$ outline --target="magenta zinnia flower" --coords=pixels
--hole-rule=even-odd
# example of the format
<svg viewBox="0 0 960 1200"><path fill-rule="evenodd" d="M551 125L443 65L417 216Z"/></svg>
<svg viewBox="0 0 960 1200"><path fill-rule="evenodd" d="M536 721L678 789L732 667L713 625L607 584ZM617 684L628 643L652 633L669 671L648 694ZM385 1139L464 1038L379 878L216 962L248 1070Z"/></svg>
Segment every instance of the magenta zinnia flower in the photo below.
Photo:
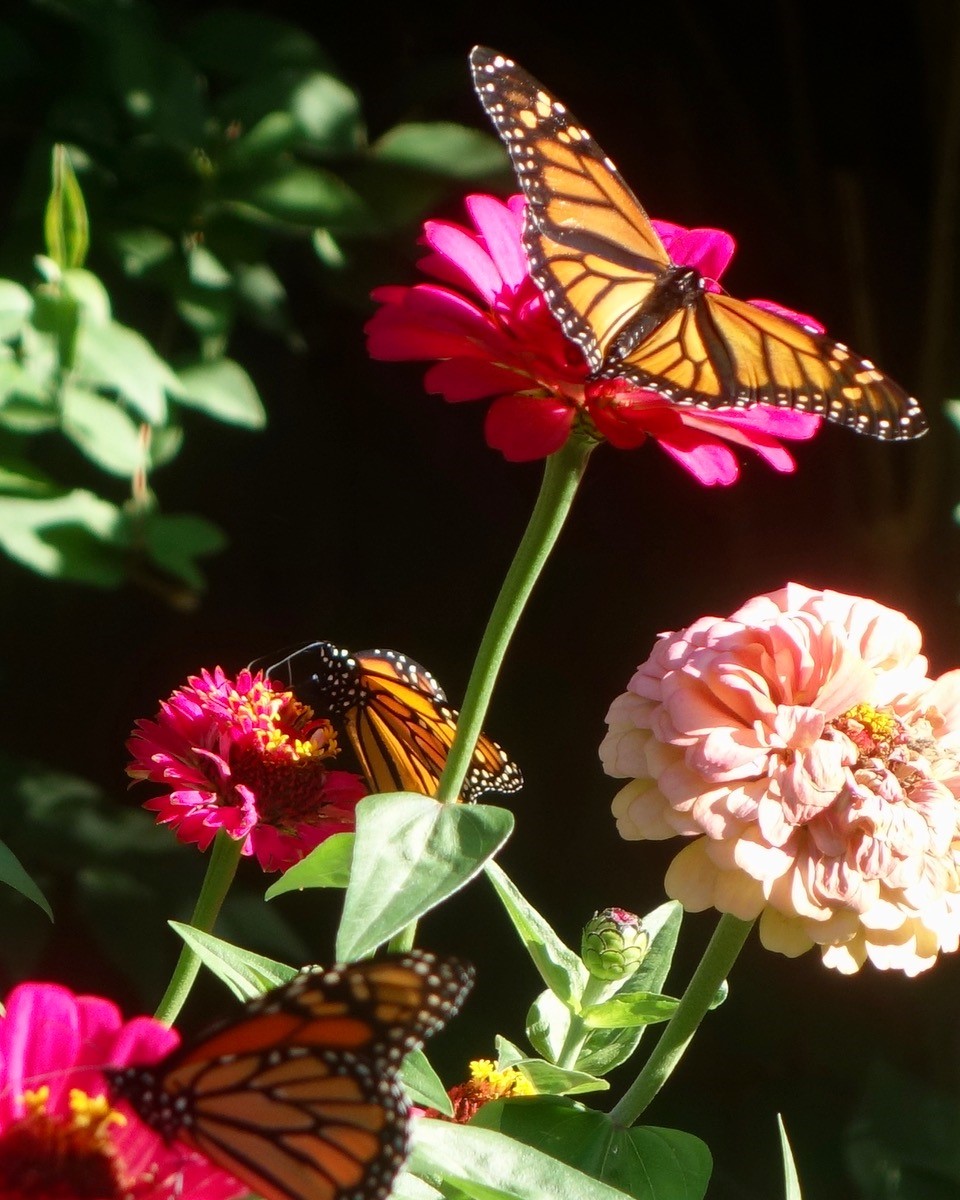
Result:
<svg viewBox="0 0 960 1200"><path fill-rule="evenodd" d="M124 1023L117 1008L109 1001L91 996L77 996L61 986L46 984L21 984L11 992L0 1020L0 1196L16 1200L167 1200L174 1195L208 1200L229 1200L246 1194L249 1189L184 1146L166 1146L158 1135L140 1122L125 1104L111 1105L99 1068L156 1062L179 1042L176 1032L145 1016Z"/></svg>
<svg viewBox="0 0 960 1200"><path fill-rule="evenodd" d="M561 448L575 426L622 449L640 446L649 436L704 484L732 484L740 471L731 444L756 451L776 470L793 471L795 463L778 439L799 440L811 437L821 425L819 416L764 406L711 411L676 405L620 381L592 381L579 347L566 338L531 276L522 241L524 199L515 195L506 204L491 196L473 195L465 201L473 229L442 221L425 222L424 240L432 252L418 264L435 282L377 289L372 296L383 305L367 323L368 347L373 358L392 360L438 359L425 376L425 387L452 403L494 397L486 418L486 441L512 462L541 458ZM734 251L733 238L721 231L653 222L674 262L698 268L714 290ZM816 322L764 301L753 302L810 325Z"/></svg>
<svg viewBox="0 0 960 1200"><path fill-rule="evenodd" d="M289 692L275 689L261 674L243 670L232 680L219 667L191 678L163 703L155 720L139 720L127 745L133 759L126 772L134 779L162 783L169 791L143 805L157 814L158 823L172 825L181 841L196 843L205 851L220 828L243 844L242 853L256 856L264 870L285 870L332 834L353 829L355 803L367 793L365 784L356 774L329 769L329 761L337 752L336 738L329 720L319 718Z"/></svg>
<svg viewBox="0 0 960 1200"><path fill-rule="evenodd" d="M792 585L756 598L727 618L704 617L678 633L663 635L610 710L601 755L607 774L631 779L613 801L620 834L627 839L663 839L678 835L692 839L667 870L666 892L694 912L711 906L747 920L759 917L763 945L792 957L817 944L827 965L849 974L867 961L913 975L931 966L941 951L955 951L960 941L960 669L930 679L918 628L903 615L870 600Z"/></svg>

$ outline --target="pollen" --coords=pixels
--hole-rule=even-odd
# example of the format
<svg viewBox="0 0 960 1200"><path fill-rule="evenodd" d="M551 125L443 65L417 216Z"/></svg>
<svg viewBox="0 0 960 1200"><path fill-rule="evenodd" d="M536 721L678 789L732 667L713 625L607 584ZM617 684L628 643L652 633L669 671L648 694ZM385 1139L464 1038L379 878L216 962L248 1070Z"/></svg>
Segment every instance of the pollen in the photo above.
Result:
<svg viewBox="0 0 960 1200"><path fill-rule="evenodd" d="M891 714L876 708L868 703L860 703L851 708L834 722L834 726L854 743L863 758L887 758L894 748L906 740L906 734L900 722Z"/></svg>

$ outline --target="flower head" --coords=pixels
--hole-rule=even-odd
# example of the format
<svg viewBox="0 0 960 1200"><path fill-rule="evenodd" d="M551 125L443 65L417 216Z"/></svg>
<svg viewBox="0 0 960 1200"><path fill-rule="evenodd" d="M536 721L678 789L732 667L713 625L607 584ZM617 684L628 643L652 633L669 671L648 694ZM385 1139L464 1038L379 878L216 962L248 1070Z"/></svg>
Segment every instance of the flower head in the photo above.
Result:
<svg viewBox="0 0 960 1200"><path fill-rule="evenodd" d="M204 1200L227 1200L247 1194L247 1187L183 1146L166 1146L159 1136L136 1119L124 1105L113 1108L98 1068L156 1061L178 1043L177 1033L146 1016L124 1023L114 1004L93 996L78 996L55 984L23 984L11 991L0 1024L0 1196L21 1200L164 1200L176 1194Z"/></svg>
<svg viewBox="0 0 960 1200"><path fill-rule="evenodd" d="M431 252L419 264L432 281L411 287L382 287L372 294L382 306L366 325L371 356L388 360L439 360L427 372L424 386L453 403L494 397L486 418L486 441L512 462L541 458L561 448L574 428L624 449L638 446L650 437L703 484L730 484L739 476L732 444L755 451L777 470L792 471L795 464L778 439L809 439L820 426L819 416L762 406L710 411L672 404L660 396L614 380L590 381L589 369L578 346L566 338L531 275L522 240L524 201L519 195L504 203L491 196L473 195L465 201L472 228L441 221L427 221L423 237ZM698 268L713 291L734 250L733 238L720 231L653 222L674 262ZM810 319L762 301L753 302L815 326Z"/></svg>
<svg viewBox="0 0 960 1200"><path fill-rule="evenodd" d="M448 1093L454 1112L451 1118L432 1109L418 1111L421 1115L444 1119L463 1124L467 1123L483 1105L495 1100L535 1094L536 1090L530 1080L515 1067L498 1067L491 1060L481 1059L470 1062L470 1079L451 1088Z"/></svg>
<svg viewBox="0 0 960 1200"><path fill-rule="evenodd" d="M636 972L649 950L650 938L640 917L623 909L612 907L597 912L584 928L581 943L581 956L592 976L603 981L626 981Z"/></svg>
<svg viewBox="0 0 960 1200"><path fill-rule="evenodd" d="M172 825L181 841L194 842L206 850L219 829L243 842L242 853L256 856L264 870L279 870L291 865L332 834L352 829L355 803L367 793L363 781L353 773L329 770L329 761L338 751L330 721L315 716L312 710L259 674L243 669L234 680L218 668L191 678L163 702L155 720L139 720L127 745L133 759L126 771L133 779L162 783L169 791L143 805L157 814L158 823Z"/></svg>
<svg viewBox="0 0 960 1200"><path fill-rule="evenodd" d="M931 966L940 951L955 951L960 941L960 669L930 679L918 628L902 614L866 599L794 585L752 599L729 618L704 617L682 631L662 636L611 709L601 755L607 774L630 778L612 804L620 833L627 839L691 838L666 873L667 892L694 912L710 906L748 920L760 916L760 938L768 948L795 956L817 944L827 965L850 974L866 961L913 975Z"/></svg>

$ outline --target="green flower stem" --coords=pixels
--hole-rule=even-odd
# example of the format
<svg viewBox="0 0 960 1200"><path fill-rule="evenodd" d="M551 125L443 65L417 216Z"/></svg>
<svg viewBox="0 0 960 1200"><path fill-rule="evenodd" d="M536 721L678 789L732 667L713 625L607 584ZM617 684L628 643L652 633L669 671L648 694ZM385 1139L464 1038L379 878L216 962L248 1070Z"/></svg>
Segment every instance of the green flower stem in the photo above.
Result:
<svg viewBox="0 0 960 1200"><path fill-rule="evenodd" d="M221 907L234 878L241 855L243 841L231 837L221 830L215 838L205 878L190 923L195 928L203 932L212 932ZM155 1013L156 1019L168 1025L172 1025L186 1000L199 971L201 958L189 947L184 944L168 987Z"/></svg>
<svg viewBox="0 0 960 1200"><path fill-rule="evenodd" d="M601 1003L615 994L623 986L624 980L603 981L590 974L580 1000L580 1012L571 1012L570 1025L557 1061L558 1066L565 1069L575 1069L576 1063L589 1032L581 1014L583 1010Z"/></svg>
<svg viewBox="0 0 960 1200"><path fill-rule="evenodd" d="M539 494L529 522L494 606L475 661L458 721L458 728L439 783L437 799L448 804L458 799L483 725L494 687L508 646L527 601L568 514L590 453L596 443L574 433L561 449L547 459Z"/></svg>
<svg viewBox="0 0 960 1200"><path fill-rule="evenodd" d="M741 920L729 914L723 914L706 950L677 1008L650 1057L627 1092L611 1111L610 1118L624 1127L632 1125L655 1097L676 1066L733 965L754 923Z"/></svg>

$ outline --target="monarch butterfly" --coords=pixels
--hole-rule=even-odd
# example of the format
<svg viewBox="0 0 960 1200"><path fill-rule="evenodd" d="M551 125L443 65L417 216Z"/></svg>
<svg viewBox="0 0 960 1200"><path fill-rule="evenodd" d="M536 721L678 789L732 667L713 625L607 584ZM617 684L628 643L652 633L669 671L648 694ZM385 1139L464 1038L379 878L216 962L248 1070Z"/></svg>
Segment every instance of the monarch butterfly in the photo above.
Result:
<svg viewBox="0 0 960 1200"><path fill-rule="evenodd" d="M387 1195L406 1157L408 1142L408 1105L396 1077L402 1058L456 1014L473 983L473 968L451 959L413 950L407 954L321 970L304 970L288 983L246 1003L239 1016L220 1022L195 1042L178 1047L157 1064L103 1072L115 1099L128 1102L140 1118L168 1143L177 1140L235 1176L266 1200L379 1200Z"/></svg>
<svg viewBox="0 0 960 1200"><path fill-rule="evenodd" d="M760 403L808 411L877 438L899 440L921 436L927 424L916 400L868 361L813 328L725 294L706 290L706 280L695 268L673 263L645 212L608 157L572 114L533 77L505 56L478 45L469 56L476 91L511 156L526 202L524 241L534 279L566 334L580 346L595 379L622 379L679 404L741 408Z"/></svg>
<svg viewBox="0 0 960 1200"><path fill-rule="evenodd" d="M313 642L266 669L266 677L278 677L290 686L299 699L334 718L340 715L372 792L408 790L434 795L457 728L457 712L448 706L445 693L433 675L409 657L391 650L372 649L353 653L326 642ZM472 763L461 791L462 800L471 803L487 792L510 794L522 788L522 772L500 746L482 733L474 751Z"/></svg>

